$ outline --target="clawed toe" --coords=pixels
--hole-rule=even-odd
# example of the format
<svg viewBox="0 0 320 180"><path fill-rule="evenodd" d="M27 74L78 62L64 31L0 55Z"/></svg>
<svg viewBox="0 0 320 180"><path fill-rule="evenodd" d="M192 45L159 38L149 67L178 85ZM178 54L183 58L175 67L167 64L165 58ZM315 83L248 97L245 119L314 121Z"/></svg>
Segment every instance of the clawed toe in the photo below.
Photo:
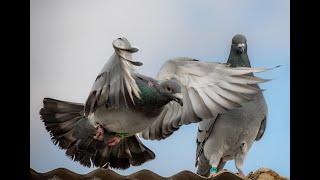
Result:
<svg viewBox="0 0 320 180"><path fill-rule="evenodd" d="M238 175L244 178L245 177L246 177L244 173L242 172L238 172L240 173L235 173Z"/></svg>
<svg viewBox="0 0 320 180"><path fill-rule="evenodd" d="M97 125L96 130L97 128L96 135L95 134L94 139L101 141L105 140L104 139L104 130L102 126L101 125Z"/></svg>
<svg viewBox="0 0 320 180"><path fill-rule="evenodd" d="M208 178L211 178L217 175L217 173L211 173Z"/></svg>

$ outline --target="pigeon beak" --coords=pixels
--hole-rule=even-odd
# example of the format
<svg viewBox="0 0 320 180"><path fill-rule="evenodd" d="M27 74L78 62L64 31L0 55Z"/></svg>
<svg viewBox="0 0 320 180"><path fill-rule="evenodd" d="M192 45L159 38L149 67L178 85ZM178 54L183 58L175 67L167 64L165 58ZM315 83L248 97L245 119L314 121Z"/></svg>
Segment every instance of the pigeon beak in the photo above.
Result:
<svg viewBox="0 0 320 180"><path fill-rule="evenodd" d="M238 51L240 54L244 53L245 49L245 44L243 43L241 43L237 45L238 49Z"/></svg>
<svg viewBox="0 0 320 180"><path fill-rule="evenodd" d="M239 50L240 53L242 54L244 51L244 47L241 47Z"/></svg>
<svg viewBox="0 0 320 180"><path fill-rule="evenodd" d="M182 107L183 105L182 94L180 93L176 93L172 95L174 96L174 101L175 101L181 105Z"/></svg>

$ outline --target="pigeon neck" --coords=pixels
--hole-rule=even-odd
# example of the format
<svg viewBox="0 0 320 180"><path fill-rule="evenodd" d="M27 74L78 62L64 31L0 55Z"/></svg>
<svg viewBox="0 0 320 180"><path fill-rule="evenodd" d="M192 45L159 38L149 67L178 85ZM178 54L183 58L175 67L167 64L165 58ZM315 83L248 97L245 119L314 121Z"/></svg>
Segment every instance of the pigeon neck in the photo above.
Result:
<svg viewBox="0 0 320 180"><path fill-rule="evenodd" d="M228 59L227 64L228 62L231 66L232 67L251 67L251 66L248 55L247 54L247 53L240 54L236 52L232 51L231 52Z"/></svg>
<svg viewBox="0 0 320 180"><path fill-rule="evenodd" d="M166 96L164 96L159 92L158 87L150 87L147 85L141 85L139 86L141 93L141 101L146 105L153 106L157 106L162 107L162 106L170 101Z"/></svg>

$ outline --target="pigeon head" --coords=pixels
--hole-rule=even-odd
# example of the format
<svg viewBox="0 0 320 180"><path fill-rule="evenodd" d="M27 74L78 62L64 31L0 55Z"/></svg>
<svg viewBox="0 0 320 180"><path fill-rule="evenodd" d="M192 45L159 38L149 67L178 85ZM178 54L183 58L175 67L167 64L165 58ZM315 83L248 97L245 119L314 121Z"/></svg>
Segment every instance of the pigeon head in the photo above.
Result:
<svg viewBox="0 0 320 180"><path fill-rule="evenodd" d="M231 65L231 67L251 67L249 59L247 52L247 40L245 36L241 34L236 34L232 39L232 43L230 52L229 57L227 63Z"/></svg>
<svg viewBox="0 0 320 180"><path fill-rule="evenodd" d="M160 93L165 96L166 96L171 100L173 100L177 102L182 106L182 101L181 88L178 82L173 80L167 80L160 83Z"/></svg>
<svg viewBox="0 0 320 180"><path fill-rule="evenodd" d="M245 36L241 34L238 34L234 36L232 40L232 47L231 47L233 51L234 51L238 54L242 54L247 52L247 40Z"/></svg>

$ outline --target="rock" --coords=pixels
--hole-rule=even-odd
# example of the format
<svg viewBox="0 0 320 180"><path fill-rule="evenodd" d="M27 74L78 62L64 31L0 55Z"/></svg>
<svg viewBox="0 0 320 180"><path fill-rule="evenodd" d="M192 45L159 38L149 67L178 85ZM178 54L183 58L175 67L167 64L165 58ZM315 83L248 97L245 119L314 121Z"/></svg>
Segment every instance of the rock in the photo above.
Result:
<svg viewBox="0 0 320 180"><path fill-rule="evenodd" d="M278 174L274 171L270 169L265 168L261 168L259 169L253 173L252 171L247 177L248 179L253 180L288 180L288 178L283 177Z"/></svg>

